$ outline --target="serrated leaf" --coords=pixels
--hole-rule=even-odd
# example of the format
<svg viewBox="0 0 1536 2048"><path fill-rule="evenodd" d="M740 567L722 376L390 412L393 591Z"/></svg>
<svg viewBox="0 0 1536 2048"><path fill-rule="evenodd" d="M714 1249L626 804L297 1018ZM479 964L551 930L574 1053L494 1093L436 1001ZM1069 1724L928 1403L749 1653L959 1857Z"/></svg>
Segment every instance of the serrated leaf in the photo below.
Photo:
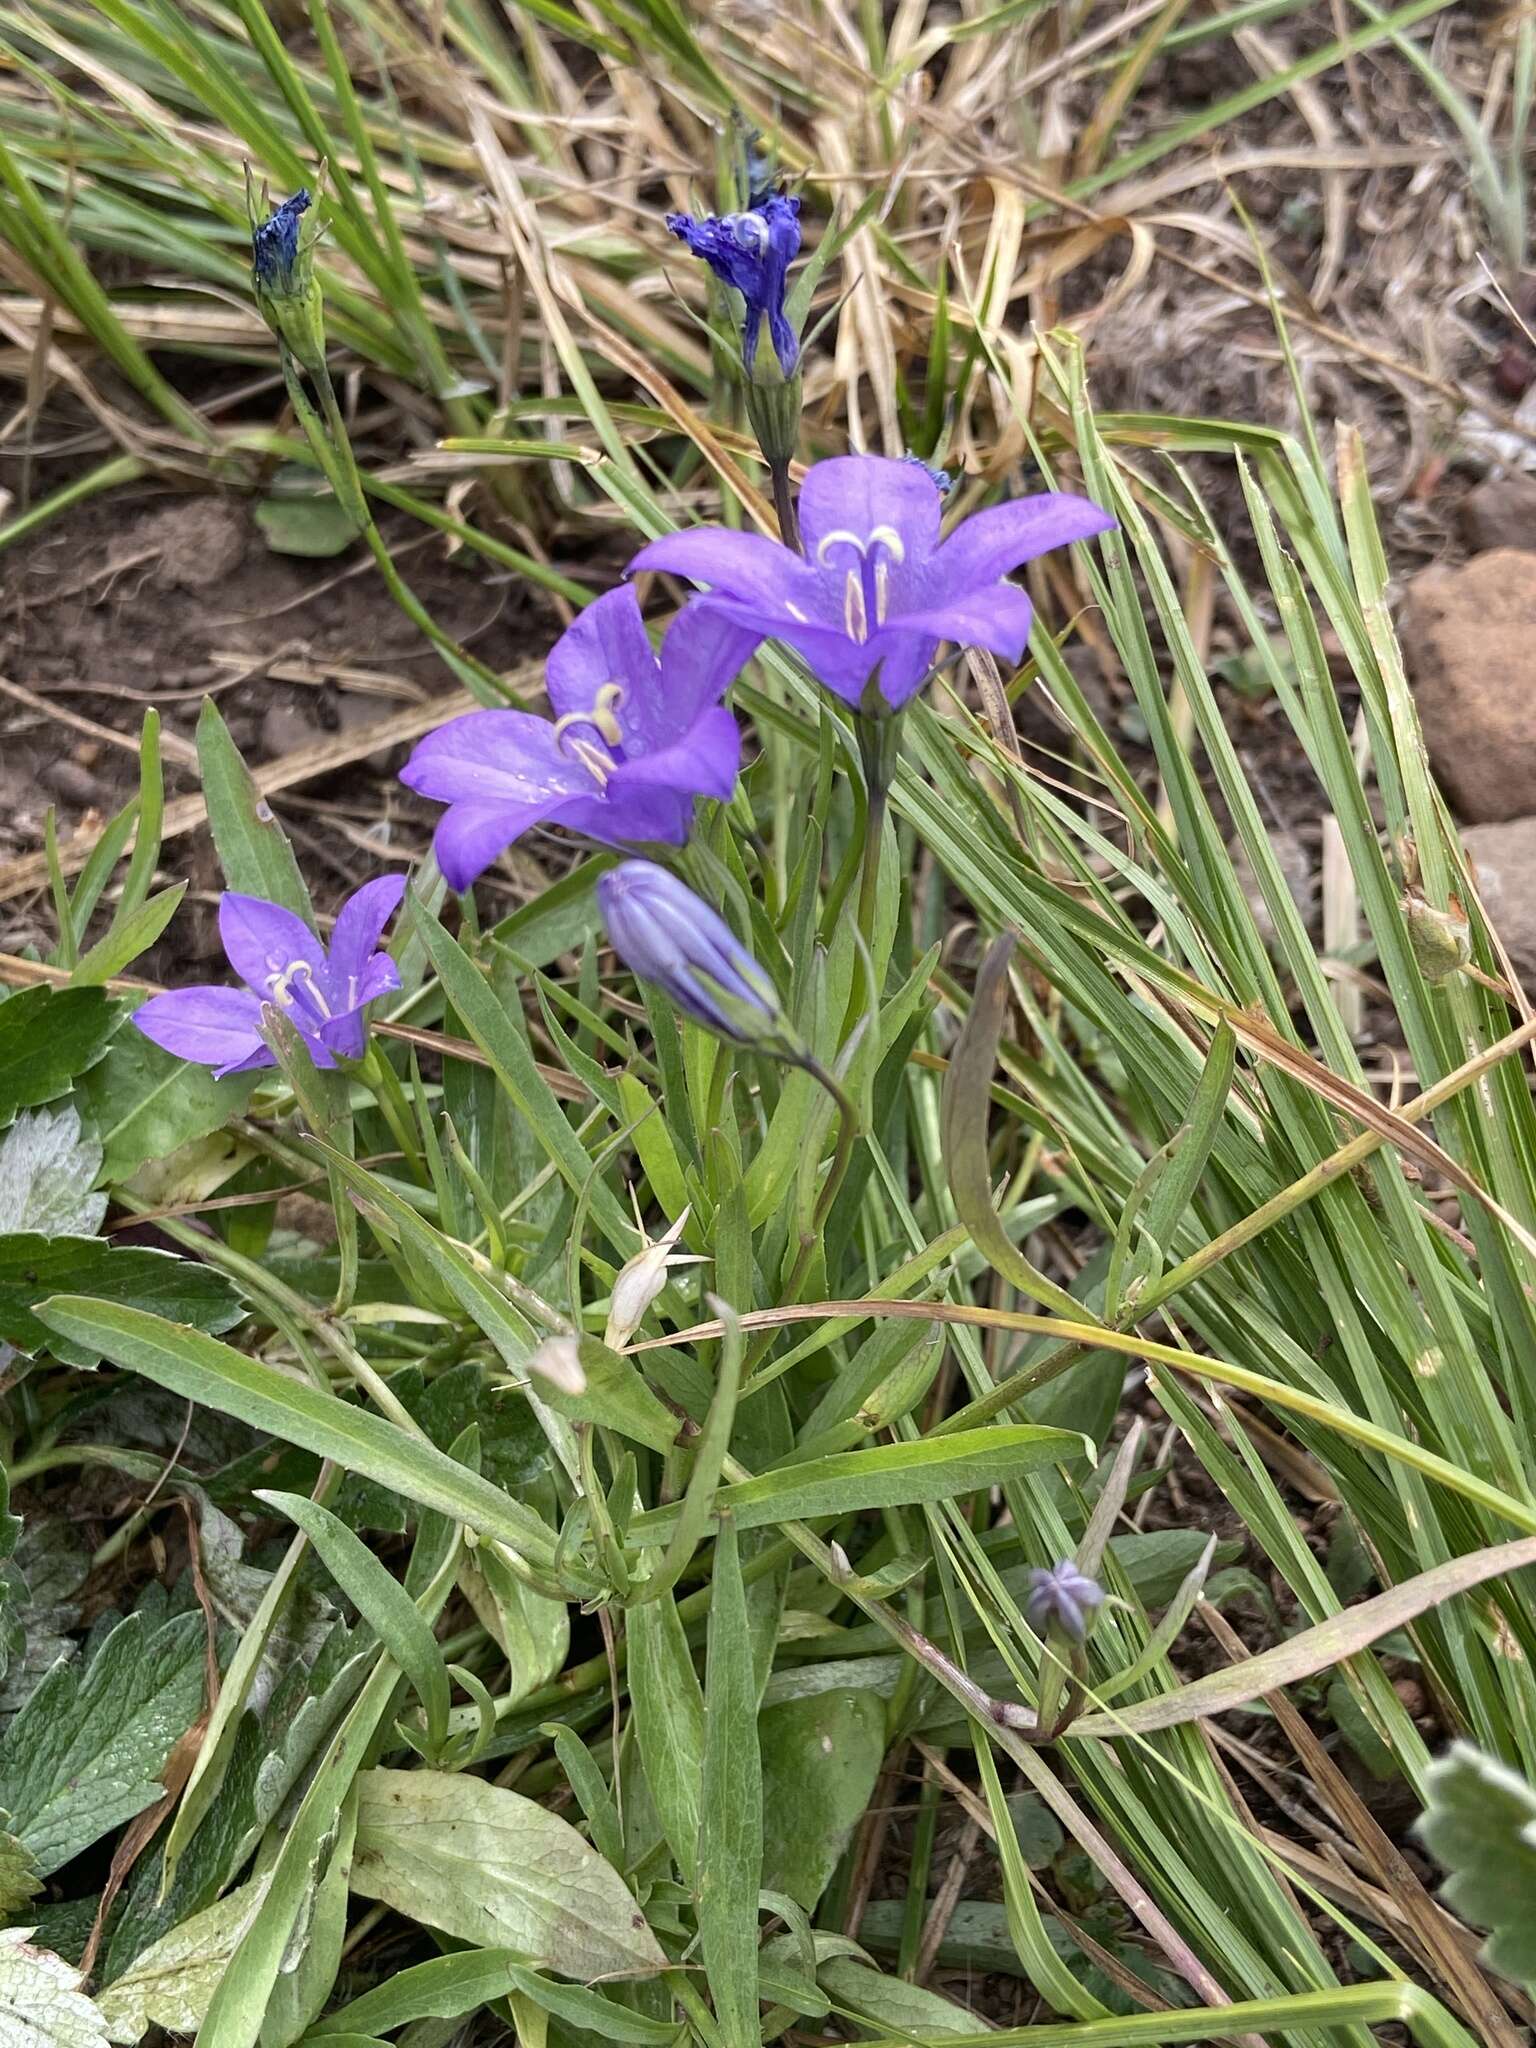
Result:
<svg viewBox="0 0 1536 2048"><path fill-rule="evenodd" d="M361 1772L352 1883L355 1893L383 1901L404 1915L480 1947L513 1947L528 1963L586 1983L605 1974L664 1967L666 1958L622 1878L567 1822L524 1796L473 1777L427 1770Z"/></svg>
<svg viewBox="0 0 1536 2048"><path fill-rule="evenodd" d="M174 2033L193 2033L201 2024L219 1982L260 1905L269 1879L255 1879L177 1926L137 1957L129 1969L101 1992L99 2005L109 2040L116 2044L135 2044L152 2024Z"/></svg>
<svg viewBox="0 0 1536 2048"><path fill-rule="evenodd" d="M0 1932L0 2048L104 2048L107 2038L98 2006L78 1989L83 1981L81 1973L50 1951L30 1945L33 1928L12 1928Z"/></svg>
<svg viewBox="0 0 1536 2048"><path fill-rule="evenodd" d="M35 1860L22 1842L5 1828L0 1827L0 1915L8 1919L20 1911L28 1901L43 1888L41 1876L37 1870ZM0 1820L6 1820L9 1816L0 1815Z"/></svg>
<svg viewBox="0 0 1536 2048"><path fill-rule="evenodd" d="M105 1057L82 1077L76 1094L103 1147L100 1178L111 1185L131 1179L146 1162L166 1159L181 1147L212 1132L244 1108L259 1077L248 1073L215 1080L211 1070L179 1059L155 1045L130 1025L121 1031Z"/></svg>
<svg viewBox="0 0 1536 2048"><path fill-rule="evenodd" d="M18 1109L39 1107L64 1095L73 1081L103 1055L117 1025L117 1008L95 988L55 989L38 986L0 1000L0 1127L10 1122Z"/></svg>
<svg viewBox="0 0 1536 2048"><path fill-rule="evenodd" d="M31 1232L0 1235L0 1336L29 1354L48 1346L65 1362L86 1368L97 1364L101 1355L87 1346L54 1337L31 1312L36 1304L65 1289L162 1313L174 1321L219 1334L242 1320L246 1308L229 1280L215 1269L197 1261L147 1247L114 1245L96 1237L39 1235Z"/></svg>
<svg viewBox="0 0 1536 2048"><path fill-rule="evenodd" d="M142 1614L132 1614L113 1628L88 1662L56 1665L12 1722L0 1744L0 1805L12 1815L12 1827L46 1876L156 1800L164 1790L159 1779L174 1746L203 1706L205 1623L198 1613L179 1616L150 1631Z"/></svg>
<svg viewBox="0 0 1536 2048"><path fill-rule="evenodd" d="M0 1233L38 1233L42 1238L94 1235L106 1214L106 1197L92 1192L103 1156L99 1143L82 1135L79 1115L72 1103L57 1108L22 1111L0 1139Z"/></svg>
<svg viewBox="0 0 1536 2048"><path fill-rule="evenodd" d="M1491 1968L1528 1986L1536 1986L1536 1789L1499 1761L1460 1741L1426 1773L1427 1808L1416 1830L1435 1858L1451 1872L1443 1895L1459 1914L1491 1935L1482 1954Z"/></svg>

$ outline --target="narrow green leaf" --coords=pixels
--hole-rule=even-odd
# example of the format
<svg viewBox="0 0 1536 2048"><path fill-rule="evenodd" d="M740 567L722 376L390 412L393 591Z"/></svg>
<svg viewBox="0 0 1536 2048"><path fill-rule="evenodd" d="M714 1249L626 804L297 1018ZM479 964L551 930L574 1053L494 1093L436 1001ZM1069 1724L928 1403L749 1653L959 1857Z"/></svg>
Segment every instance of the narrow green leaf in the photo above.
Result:
<svg viewBox="0 0 1536 2048"><path fill-rule="evenodd" d="M308 1535L324 1565L410 1681L425 1709L428 1741L435 1752L447 1739L451 1687L443 1657L431 1628L408 1593L351 1529L321 1504L298 1494L257 1488L254 1495L279 1510Z"/></svg>
<svg viewBox="0 0 1536 2048"><path fill-rule="evenodd" d="M198 721L197 746L210 827L228 888L283 906L314 926L309 894L288 841L241 756L213 699L206 699Z"/></svg>
<svg viewBox="0 0 1536 2048"><path fill-rule="evenodd" d="M714 1551L713 1592L708 1623L702 1799L698 1887L698 1921L703 1955L723 2048L759 2048L758 1909L763 1850L763 1782L757 1718L757 1690L735 1522L723 1515Z"/></svg>

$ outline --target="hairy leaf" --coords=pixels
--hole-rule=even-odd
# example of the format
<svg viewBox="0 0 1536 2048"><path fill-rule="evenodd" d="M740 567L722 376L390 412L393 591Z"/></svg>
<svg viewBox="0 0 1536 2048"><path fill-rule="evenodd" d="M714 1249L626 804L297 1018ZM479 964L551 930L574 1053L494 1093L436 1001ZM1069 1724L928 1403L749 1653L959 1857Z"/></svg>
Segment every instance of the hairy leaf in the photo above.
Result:
<svg viewBox="0 0 1536 2048"><path fill-rule="evenodd" d="M81 1992L82 1974L53 1953L31 1945L32 1927L0 1930L0 2048L103 2048L107 2038L97 2004Z"/></svg>
<svg viewBox="0 0 1536 2048"><path fill-rule="evenodd" d="M1490 1967L1528 1986L1536 1986L1536 1789L1505 1765L1462 1741L1426 1773L1427 1807L1416 1829L1435 1858L1451 1872L1443 1893L1456 1912L1491 1935L1483 1953Z"/></svg>
<svg viewBox="0 0 1536 2048"><path fill-rule="evenodd" d="M35 1233L46 1238L74 1234L94 1234L106 1212L106 1197L92 1192L102 1156L100 1145L82 1135L78 1112L71 1103L58 1108L23 1112L0 1139L0 1233Z"/></svg>
<svg viewBox="0 0 1536 2048"><path fill-rule="evenodd" d="M231 1282L215 1269L196 1260L147 1247L113 1244L98 1238L73 1235L47 1236L33 1232L0 1233L0 1336L28 1353L47 1347L67 1363L88 1368L99 1363L99 1351L52 1335L32 1312L36 1304L65 1289L160 1313L175 1321L219 1334L241 1321L246 1311Z"/></svg>
<svg viewBox="0 0 1536 2048"><path fill-rule="evenodd" d="M76 1093L102 1144L101 1179L112 1185L129 1180L148 1162L165 1159L190 1142L208 1135L244 1108L259 1077L248 1073L216 1079L210 1069L174 1057L130 1026L121 1030L104 1058L83 1077Z"/></svg>

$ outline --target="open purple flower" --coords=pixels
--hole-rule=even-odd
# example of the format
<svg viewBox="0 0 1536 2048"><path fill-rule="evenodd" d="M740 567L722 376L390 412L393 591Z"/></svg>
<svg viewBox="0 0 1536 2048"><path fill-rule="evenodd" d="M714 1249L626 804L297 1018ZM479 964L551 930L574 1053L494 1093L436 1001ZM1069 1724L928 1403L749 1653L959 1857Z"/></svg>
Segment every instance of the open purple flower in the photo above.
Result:
<svg viewBox="0 0 1536 2048"><path fill-rule="evenodd" d="M1002 580L1006 573L1051 549L1104 532L1115 521L1087 498L1054 493L1019 499L971 515L940 542L941 493L922 465L876 456L847 456L820 462L808 473L798 504L804 556L762 536L711 526L664 536L641 550L630 568L667 570L710 586L697 603L763 638L774 637L797 649L826 687L857 708L873 680L886 708L901 709L928 678L941 641L986 649L1017 663L1026 648L1033 610L1026 592Z"/></svg>
<svg viewBox="0 0 1536 2048"><path fill-rule="evenodd" d="M450 807L436 828L436 860L452 888L466 890L506 846L537 823L560 823L607 844L687 841L695 795L728 798L739 766L740 731L719 700L760 636L690 605L666 634L660 659L652 651L633 589L625 587L606 593L584 611L551 650L545 674L554 720L515 710L480 709L450 721L418 743L400 776L408 787Z"/></svg>
<svg viewBox="0 0 1536 2048"><path fill-rule="evenodd" d="M262 1012L270 1004L282 1010L299 1034L318 1068L333 1068L337 1057L360 1058L365 1048L364 1009L369 1000L401 987L395 963L379 948L380 934L405 893L404 875L378 877L348 898L337 917L329 950L302 919L284 907L233 891L223 894L218 915L225 954L246 986L200 985L155 995L133 1013L133 1022L147 1038L178 1057L215 1068L217 1076L275 1065L274 1055L262 1036Z"/></svg>
<svg viewBox="0 0 1536 2048"><path fill-rule="evenodd" d="M668 213L665 225L725 283L741 293L745 306L742 336L742 362L748 378L752 376L762 323L766 316L774 350L785 379L793 377L798 359L798 340L784 309L788 268L800 249L799 200L771 190L743 212L699 219L685 213Z"/></svg>

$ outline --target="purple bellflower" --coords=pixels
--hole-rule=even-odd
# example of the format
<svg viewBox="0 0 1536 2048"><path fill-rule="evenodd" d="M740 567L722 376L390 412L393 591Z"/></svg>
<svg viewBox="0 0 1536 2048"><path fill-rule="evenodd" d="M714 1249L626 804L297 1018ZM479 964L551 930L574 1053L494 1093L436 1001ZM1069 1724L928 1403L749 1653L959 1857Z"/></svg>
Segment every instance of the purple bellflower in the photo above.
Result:
<svg viewBox="0 0 1536 2048"><path fill-rule="evenodd" d="M1042 1636L1054 1621L1073 1642L1083 1642L1096 1612L1106 1597L1103 1589L1095 1580L1079 1570L1074 1560L1068 1557L1049 1568L1034 1568L1029 1571L1025 1613L1032 1628Z"/></svg>
<svg viewBox="0 0 1536 2048"><path fill-rule="evenodd" d="M537 823L560 823L606 844L686 842L696 794L726 799L734 786L740 756L739 728L718 701L760 637L691 604L673 623L658 660L649 643L634 590L622 586L589 605L551 650L545 671L554 720L512 709L477 710L450 721L418 743L400 776L408 788L450 806L435 831L435 854L445 877L455 890L466 890L507 845Z"/></svg>
<svg viewBox="0 0 1536 2048"><path fill-rule="evenodd" d="M227 958L246 986L201 985L153 996L133 1013L133 1022L148 1039L179 1058L215 1068L217 1076L275 1065L275 1057L262 1035L262 1014L268 1004L280 1009L297 1031L317 1067L333 1068L337 1057L360 1058L365 1050L364 1006L401 985L395 963L379 947L381 932L403 897L406 877L397 873L367 883L348 898L337 917L328 949L301 918L279 905L231 891L222 896L219 913L220 935Z"/></svg>
<svg viewBox="0 0 1536 2048"><path fill-rule="evenodd" d="M763 319L767 319L771 341L784 379L794 377L800 344L784 309L788 267L798 253L801 244L800 199L770 190L743 212L697 219L686 213L668 213L665 226L697 256L705 260L720 279L740 293L745 306L742 336L742 361L747 377L751 380Z"/></svg>
<svg viewBox="0 0 1536 2048"><path fill-rule="evenodd" d="M717 913L674 874L652 862L636 859L624 861L600 877L595 890L611 943L620 959L640 978L656 984L678 1008L712 1031L743 1045L786 1040L789 1034L772 981Z"/></svg>
<svg viewBox="0 0 1536 2048"><path fill-rule="evenodd" d="M710 586L698 603L764 638L773 637L797 649L825 686L851 705L865 708L868 685L879 693L873 709L900 710L928 679L940 641L985 648L1016 663L1026 648L1033 610L1026 592L1002 579L1007 572L1056 547L1100 533L1115 525L1111 517L1086 498L1054 493L1023 498L974 513L940 542L941 493L923 465L877 456L846 456L820 462L809 470L798 504L804 556L760 535L710 526L681 531L652 542L636 555L630 569L667 570Z"/></svg>

